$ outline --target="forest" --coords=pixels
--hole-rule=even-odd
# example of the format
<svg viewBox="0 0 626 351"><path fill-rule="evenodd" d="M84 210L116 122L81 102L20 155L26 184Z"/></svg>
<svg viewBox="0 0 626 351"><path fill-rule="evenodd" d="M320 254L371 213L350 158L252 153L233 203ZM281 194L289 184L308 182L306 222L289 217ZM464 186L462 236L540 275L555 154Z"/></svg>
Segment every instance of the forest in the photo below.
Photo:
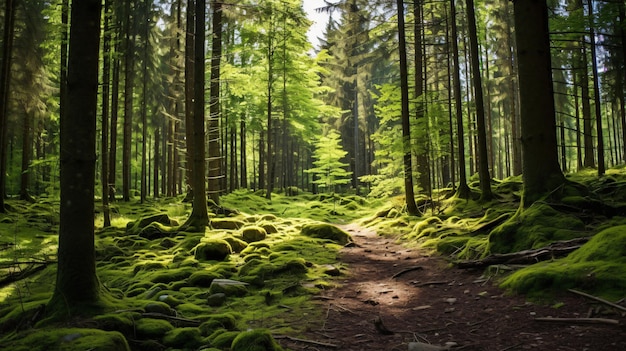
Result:
<svg viewBox="0 0 626 351"><path fill-rule="evenodd" d="M421 350L626 349L626 3L622 0L411 0L243 0L1 0L0 13L0 349L15 350ZM312 34L313 18L324 18L322 32Z"/></svg>

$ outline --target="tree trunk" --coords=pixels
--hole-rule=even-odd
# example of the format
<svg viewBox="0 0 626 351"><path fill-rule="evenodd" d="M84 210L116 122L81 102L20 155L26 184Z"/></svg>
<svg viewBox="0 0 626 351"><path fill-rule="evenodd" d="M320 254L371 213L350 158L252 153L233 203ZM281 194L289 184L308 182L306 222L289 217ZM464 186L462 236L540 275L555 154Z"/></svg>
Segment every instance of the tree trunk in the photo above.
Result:
<svg viewBox="0 0 626 351"><path fill-rule="evenodd" d="M193 191L193 164L192 157L194 141L193 125L194 121L194 82L195 76L194 72L195 68L194 61L195 43L194 39L195 25L195 0L187 0L186 27L185 58L185 125L186 149L185 160L188 182L188 187L187 191ZM177 170L177 162L173 160L172 165L172 181L171 190L173 196L174 194L175 182ZM175 136L171 134L172 157L176 151Z"/></svg>
<svg viewBox="0 0 626 351"><path fill-rule="evenodd" d="M403 160L404 168L404 181L407 210L410 215L418 215L419 213L415 200L413 185L413 171L411 149L410 116L409 115L409 97L408 72L405 32L404 11L404 5L402 0L397 0L398 26L400 66L401 90L401 100L403 152L404 152Z"/></svg>
<svg viewBox="0 0 626 351"><path fill-rule="evenodd" d="M468 28L471 54L470 52L470 57L472 69L472 75L475 95L476 115L478 138L478 169L480 184L482 201L488 201L492 199L491 183L491 179L489 171L489 160L487 144L487 134L485 122L485 111L479 57L478 41L474 8L474 0L467 0L466 6L468 21Z"/></svg>
<svg viewBox="0 0 626 351"><path fill-rule="evenodd" d="M103 62L102 85L102 104L101 135L101 175L102 206L104 227L109 227L111 224L110 220L108 192L108 165L109 161L108 156L109 120L110 108L110 84L111 62L110 45L111 41L110 14L110 0L105 0L104 5Z"/></svg>
<svg viewBox="0 0 626 351"><path fill-rule="evenodd" d="M160 131L158 127L154 133L154 157L153 180L153 195L155 199L159 197L159 171L161 166L161 162L160 157L161 159L160 146L161 141L160 138Z"/></svg>
<svg viewBox="0 0 626 351"><path fill-rule="evenodd" d="M590 103L588 75L588 64L587 55L584 42L584 37L581 37L581 43L582 47L579 58L579 68L578 79L581 86L581 101L582 107L583 129L584 151L583 168L595 168L594 151L592 129L592 123Z"/></svg>
<svg viewBox="0 0 626 351"><path fill-rule="evenodd" d="M147 117L148 99L147 95L148 81L148 69L147 65L148 57L148 51L150 43L149 36L149 25L147 20L144 20L142 25L144 26L143 37L144 42L142 66L142 96L141 109L142 131L142 153L141 157L140 202L144 203L146 199L148 191L147 182L147 177L148 173L147 166L148 145L147 140L148 133L147 132ZM148 15L150 6L147 0L143 0L145 15Z"/></svg>
<svg viewBox="0 0 626 351"><path fill-rule="evenodd" d="M123 146L122 175L123 184L122 185L122 193L123 201L130 201L131 174L131 161L133 106L134 76L135 76L134 68L135 45L134 26L135 16L131 15L131 2L130 0L125 3L125 20L124 24L125 46L125 75L124 98Z"/></svg>
<svg viewBox="0 0 626 351"><path fill-rule="evenodd" d="M268 32L268 46L267 50L268 70L267 95L267 153L266 157L267 169L267 181L266 198L271 200L271 194L273 190L274 174L273 175L274 167L274 156L272 153L272 145L273 141L272 134L273 133L272 120L273 107L272 100L273 99L272 92L273 80L274 82L273 73L273 63L274 45L273 40L274 30L272 22L273 20L270 15L270 28ZM270 6L270 12L271 10L271 4Z"/></svg>
<svg viewBox="0 0 626 351"><path fill-rule="evenodd" d="M61 117L60 130L60 166L61 196L57 278L53 295L48 305L50 313L69 314L84 312L84 305L93 305L99 301L100 287L96 274L94 235L94 186L96 153L96 117L98 86L98 54L100 37L101 1L97 0L75 1L72 6L68 70L68 89L66 114Z"/></svg>
<svg viewBox="0 0 626 351"><path fill-rule="evenodd" d="M555 111L551 65L550 46L548 24L548 11L546 2L541 0L516 0L514 3L516 36L518 52L519 78L523 156L523 176L524 190L522 204L524 208L528 207L542 196L565 183L565 178L559 168L556 135ZM527 25L532 20L536 25Z"/></svg>
<svg viewBox="0 0 626 351"><path fill-rule="evenodd" d="M422 0L414 2L413 8L414 22L413 31L415 43L414 46L415 53L414 66L415 73L414 84L414 98L416 102L416 118L419 128L424 130L417 134L416 147L417 145L417 157L418 185L424 193L430 196L431 192L429 151L428 144L429 140L428 129L428 120L425 114L425 105L422 98L424 88L423 67L424 55L422 49L422 28L423 24L422 15Z"/></svg>
<svg viewBox="0 0 626 351"><path fill-rule="evenodd" d="M7 120L11 74L12 53L15 11L13 0L5 0L4 28L3 31L2 57L2 65L0 69L0 213L5 213L6 209L4 204L4 200L6 195L6 171L7 139Z"/></svg>
<svg viewBox="0 0 626 351"><path fill-rule="evenodd" d="M119 100L120 61L117 55L112 55L113 65L111 95L111 110L109 134L110 141L109 145L108 162L109 169L108 171L107 194L109 198L109 202L115 202L116 190L115 185L116 181L117 141L118 132L117 132ZM119 40L116 40L114 47L114 52L119 54ZM119 28L117 31L119 39L120 33Z"/></svg>
<svg viewBox="0 0 626 351"><path fill-rule="evenodd" d="M212 0L212 38L210 92L210 112L208 121L209 153L208 191L209 197L215 204L219 205L220 201L221 184L222 176L222 163L220 139L220 72L222 49L222 1ZM195 77L201 77L198 73ZM196 82L196 87L200 86ZM198 31L195 35L198 36ZM195 58L198 59L198 54Z"/></svg>
<svg viewBox="0 0 626 351"><path fill-rule="evenodd" d="M594 100L596 124L597 144L597 159L598 164L597 166L598 176L602 176L605 172L604 147L601 106L597 59L595 37L595 33L593 21L593 7L592 0L587 0L588 6L590 33L592 64L592 74L594 90Z"/></svg>
<svg viewBox="0 0 626 351"><path fill-rule="evenodd" d="M469 198L470 194L470 190L467 184L466 163L464 141L463 115L462 110L460 72L459 58L458 53L458 46L457 42L458 36L456 21L456 9L455 0L451 0L451 37L453 61L453 80L457 128L459 167L459 184L456 195L461 198Z"/></svg>
<svg viewBox="0 0 626 351"><path fill-rule="evenodd" d="M240 184L241 188L246 189L248 188L247 171L246 138L246 125L245 120L243 115L240 124L240 168L241 166L240 175Z"/></svg>
<svg viewBox="0 0 626 351"><path fill-rule="evenodd" d="M199 231L203 232L209 222L207 205L205 175L205 145L204 141L205 129L205 100L204 91L205 83L204 79L205 67L205 36L206 0L196 0L195 5L195 23L194 58L194 71L193 132L193 143L188 145L188 150L192 150L192 177L191 175L193 193L192 212L183 227L188 230Z"/></svg>

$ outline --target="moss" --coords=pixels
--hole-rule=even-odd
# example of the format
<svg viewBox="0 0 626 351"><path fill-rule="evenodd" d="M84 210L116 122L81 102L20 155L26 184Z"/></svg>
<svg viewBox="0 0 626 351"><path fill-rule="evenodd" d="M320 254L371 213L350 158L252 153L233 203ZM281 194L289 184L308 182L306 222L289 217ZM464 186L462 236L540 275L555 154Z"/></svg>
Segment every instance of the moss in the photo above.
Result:
<svg viewBox="0 0 626 351"><path fill-rule="evenodd" d="M94 329L45 329L35 330L29 333L16 335L19 339L7 341L2 345L2 349L20 351L40 351L55 350L78 351L87 350L114 351L130 350L128 343L122 334L116 331L111 332Z"/></svg>
<svg viewBox="0 0 626 351"><path fill-rule="evenodd" d="M240 332L236 331L228 331L223 329L219 329L211 334L208 338L213 346L217 348L224 349L230 347L233 341Z"/></svg>
<svg viewBox="0 0 626 351"><path fill-rule="evenodd" d="M174 329L172 325L168 321L159 319L147 318L143 318L135 322L135 326L137 334L142 337L147 338L160 338L170 331Z"/></svg>
<svg viewBox="0 0 626 351"><path fill-rule="evenodd" d="M174 315L176 312L170 308L172 307L166 303L161 301L155 301L147 303L144 307L145 312L162 314L167 315Z"/></svg>
<svg viewBox="0 0 626 351"><path fill-rule="evenodd" d="M253 330L240 333L233 341L231 347L231 351L281 351L283 350L273 338L268 330Z"/></svg>
<svg viewBox="0 0 626 351"><path fill-rule="evenodd" d="M190 276L188 280L191 285L201 287L209 287L213 281L215 279L219 278L223 278L223 276L215 272L207 271L200 271L194 273Z"/></svg>
<svg viewBox="0 0 626 351"><path fill-rule="evenodd" d="M200 325L199 329L202 335L207 336L220 329L231 330L235 330L237 327L237 319L241 319L241 315L234 313L225 313L221 314L217 314L211 315L210 319Z"/></svg>
<svg viewBox="0 0 626 351"><path fill-rule="evenodd" d="M519 293L535 295L560 291L570 288L576 288L589 291L609 297L619 298L623 297L623 293L626 289L626 277L623 273L626 269L626 225L606 229L596 235L588 242L580 248L564 258L531 266L514 273L503 282L502 286Z"/></svg>
<svg viewBox="0 0 626 351"><path fill-rule="evenodd" d="M175 234L171 229L162 224L157 222L153 222L139 231L138 235L141 237L150 240L154 240L163 238L171 236Z"/></svg>
<svg viewBox="0 0 626 351"><path fill-rule="evenodd" d="M213 260L217 261L221 261L227 258L232 253L232 249L228 242L224 240L220 239L213 239L206 242L202 242L193 249L194 256L197 260L202 261L209 261Z"/></svg>
<svg viewBox="0 0 626 351"><path fill-rule="evenodd" d="M172 282L179 281L186 279L192 275L194 271L192 268L186 267L181 268L169 269L162 269L149 280L155 283L163 283L167 284Z"/></svg>
<svg viewBox="0 0 626 351"><path fill-rule="evenodd" d="M186 327L188 328L180 328L174 329L166 333L163 339L163 343L167 346L179 348L190 348L195 349L202 345L202 338L200 332L197 328Z"/></svg>
<svg viewBox="0 0 626 351"><path fill-rule="evenodd" d="M258 225L263 228L266 232L268 234L273 234L278 233L278 230L276 226L272 223L265 221L261 221Z"/></svg>
<svg viewBox="0 0 626 351"><path fill-rule="evenodd" d="M231 236L228 236L223 239L229 243L234 253L239 253L243 251L248 245L249 244L244 241L239 239Z"/></svg>
<svg viewBox="0 0 626 351"><path fill-rule="evenodd" d="M313 224L308 224L303 226L301 230L301 234L311 237L331 240L343 245L353 241L348 233L333 225L325 223L315 223Z"/></svg>
<svg viewBox="0 0 626 351"><path fill-rule="evenodd" d="M536 248L545 246L551 242L557 240L569 239L586 235L583 231L585 227L584 223L578 218L572 215L562 213L543 203L537 202L526 209L520 210L508 220L501 225L492 230L489 237L490 243L490 250L494 253L503 253L519 251L532 248Z"/></svg>
<svg viewBox="0 0 626 351"><path fill-rule="evenodd" d="M134 330L134 320L139 318L139 313L128 313L121 313L107 314L96 316L93 319L96 323L99 329L107 331L118 331L126 335L131 335Z"/></svg>
<svg viewBox="0 0 626 351"><path fill-rule="evenodd" d="M171 226L172 222L168 215L165 213L155 214L151 215L141 218L136 221L128 222L126 228L128 234L139 234L142 229L143 229L152 223L158 223L162 225Z"/></svg>
<svg viewBox="0 0 626 351"><path fill-rule="evenodd" d="M245 227L242 231L242 236L243 240L249 243L261 241L265 239L267 235L267 233L264 228L263 228L259 226L248 226L250 227Z"/></svg>
<svg viewBox="0 0 626 351"><path fill-rule="evenodd" d="M239 230L238 229L242 228L245 224L245 222L237 219L231 218L215 218L211 220L211 227L214 229Z"/></svg>
<svg viewBox="0 0 626 351"><path fill-rule="evenodd" d="M209 289L209 293L212 294L222 293L227 296L234 296L239 297L244 296L248 293L247 284L242 282L238 284L236 283L229 283L228 281L225 283L219 283L214 280L211 285Z"/></svg>

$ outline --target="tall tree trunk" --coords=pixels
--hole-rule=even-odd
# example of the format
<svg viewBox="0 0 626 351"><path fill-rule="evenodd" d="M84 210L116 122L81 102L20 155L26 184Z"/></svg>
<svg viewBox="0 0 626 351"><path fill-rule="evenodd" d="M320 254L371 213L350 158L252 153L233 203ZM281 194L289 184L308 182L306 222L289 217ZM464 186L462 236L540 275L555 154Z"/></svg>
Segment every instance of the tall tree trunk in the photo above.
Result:
<svg viewBox="0 0 626 351"><path fill-rule="evenodd" d="M448 22L451 16L450 17L446 16L446 49L448 53L446 61L447 65L448 93L448 133L450 141L449 160L450 180L452 185L452 189L456 191L456 170L455 159L454 136L454 118L452 104L453 89L451 59L450 53L452 50L449 44L452 41L457 39L450 36L450 26ZM447 14L447 7L444 2L445 9ZM447 187L447 184L443 185Z"/></svg>
<svg viewBox="0 0 626 351"><path fill-rule="evenodd" d="M241 188L246 189L248 188L247 171L247 162L246 147L247 149L246 140L246 125L245 120L243 115L240 124L240 168L241 166L240 175L240 184Z"/></svg>
<svg viewBox="0 0 626 351"><path fill-rule="evenodd" d="M122 196L124 201L130 201L131 173L131 161L133 106L134 79L135 75L134 69L135 47L134 23L137 18L131 14L131 1L130 0L125 3L125 20L124 24L125 44L125 75L124 98L123 146L122 175Z"/></svg>
<svg viewBox="0 0 626 351"><path fill-rule="evenodd" d="M84 312L84 306L98 302L100 294L100 286L96 275L94 233L94 200L96 149L96 117L98 86L98 55L100 36L101 0L84 0L74 2L72 6L68 70L68 89L66 114L61 116L60 131L60 175L61 189L58 263L56 283L47 311L61 315Z"/></svg>
<svg viewBox="0 0 626 351"><path fill-rule="evenodd" d="M147 156L148 152L147 135L148 137L147 128L147 117L148 99L147 95L148 85L148 52L150 43L149 36L149 24L147 19L143 20L144 32L143 30L144 43L142 65L142 96L141 109L142 131L142 145L140 187L141 185L140 194L140 202L144 203L146 199L148 190L147 183L147 177L148 173L147 166ZM148 3L148 0L143 0L143 3L145 14L148 15L150 11L149 7L152 2Z"/></svg>
<svg viewBox="0 0 626 351"><path fill-rule="evenodd" d="M187 143L185 160L188 182L188 190L193 191L193 162L192 157L194 141L194 130L193 126L194 120L194 112L195 67L194 62L195 42L194 37L196 16L195 11L195 0L187 0L186 27L185 58L185 133ZM172 161L172 196L174 192L176 174L178 165L176 161ZM172 150L174 156L176 147L175 142L176 138L173 134L170 138Z"/></svg>
<svg viewBox="0 0 626 351"><path fill-rule="evenodd" d="M268 32L268 46L267 50L268 70L267 95L267 153L266 157L267 169L267 181L266 198L271 200L271 194L273 190L274 174L273 175L275 161L272 152L272 146L273 140L272 135L273 131L272 122L273 106L272 101L273 97L272 92L273 80L274 82L273 73L273 67L274 47L273 38L274 32L272 15L270 17L270 28ZM270 12L271 11L271 4L270 7Z"/></svg>
<svg viewBox="0 0 626 351"><path fill-rule="evenodd" d="M4 202L6 194L6 176L7 142L7 121L11 72L12 54L15 12L13 0L5 0L4 27L3 31L2 54L2 65L0 68L0 213L5 213L6 210Z"/></svg>
<svg viewBox="0 0 626 351"><path fill-rule="evenodd" d="M587 0L589 16L590 38L591 47L592 67L592 74L594 90L594 96L595 116L596 124L597 146L597 158L598 166L597 164L598 175L601 176L605 173L604 146L603 128L602 123L601 104L599 82L597 60L596 48L595 31L593 21L593 7L592 0Z"/></svg>
<svg viewBox="0 0 626 351"><path fill-rule="evenodd" d="M466 163L465 155L464 136L463 120L461 92L460 69L458 50L458 34L456 22L456 9L455 0L451 0L451 37L453 61L453 80L457 128L459 167L459 184L456 195L461 198L469 198L470 194L470 190L467 184Z"/></svg>
<svg viewBox="0 0 626 351"><path fill-rule="evenodd" d="M413 185L413 172L411 148L410 118L409 113L409 97L408 74L408 69L406 47L404 12L404 5L402 0L397 0L398 28L399 45L400 67L401 89L401 110L403 150L404 180L405 192L407 211L410 215L418 215L419 213L415 200Z"/></svg>
<svg viewBox="0 0 626 351"><path fill-rule="evenodd" d="M470 55L472 70L472 79L475 93L476 115L478 138L478 169L480 184L482 201L488 201L492 199L491 183L491 179L489 171L489 160L487 144L487 134L485 122L485 112L481 73L480 68L478 42L474 6L474 0L467 0L466 6L468 21L468 26L470 46L471 51Z"/></svg>
<svg viewBox="0 0 626 351"><path fill-rule="evenodd" d="M556 135L555 109L552 77L548 20L548 11L546 2L539 0L516 0L514 3L516 36L518 51L519 78L522 132L523 158L523 177L524 189L522 207L526 208L547 193L564 184L565 178L559 168ZM535 25L527 25L531 19Z"/></svg>
<svg viewBox="0 0 626 351"><path fill-rule="evenodd" d="M220 201L221 184L222 176L222 160L220 147L220 103L219 99L220 95L220 72L222 49L222 0L212 0L212 38L210 92L210 112L208 121L209 153L209 158L208 189L209 197L215 204L219 205Z"/></svg>
<svg viewBox="0 0 626 351"><path fill-rule="evenodd" d="M155 131L154 136L155 140L154 141L154 157L153 180L153 195L155 199L159 197L159 171L161 166L161 162L160 157L161 159L160 146L161 141L160 138L160 131L158 127Z"/></svg>
<svg viewBox="0 0 626 351"><path fill-rule="evenodd" d="M622 161L626 161L626 106L624 89L626 84L626 69L622 69L619 81L621 82L620 87L619 101L620 103L620 115L622 134L621 138L622 140ZM622 65L626 65L626 8L625 10L626 5L622 2L619 6L619 14L620 34L622 51L621 52L621 61Z"/></svg>
<svg viewBox="0 0 626 351"><path fill-rule="evenodd" d="M194 97L193 108L194 112L193 125L193 143L188 145L188 150L192 150L192 183L193 195L192 212L183 227L189 230L199 231L203 232L209 222L207 205L205 175L205 145L204 141L205 129L205 100L204 91L205 83L204 79L205 67L205 45L206 31L205 27L206 9L206 0L196 0L195 5L195 29L194 52Z"/></svg>
<svg viewBox="0 0 626 351"><path fill-rule="evenodd" d="M110 7L110 0L105 0L104 5L103 54L102 92L101 144L101 179L103 223L103 227L109 227L111 223L110 219L108 185L108 164L109 166L108 150L110 103L110 93L111 59L110 49L111 39L111 33L110 22L111 18Z"/></svg>
<svg viewBox="0 0 626 351"><path fill-rule="evenodd" d="M115 185L116 181L117 155L118 120L119 110L120 64L120 60L117 55L112 55L113 65L111 95L111 110L109 134L110 140L109 146L108 163L109 168L108 173L108 192L109 202L115 202L116 190ZM116 40L114 47L114 52L119 54L119 40ZM118 39L122 35L118 28L117 33Z"/></svg>
<svg viewBox="0 0 626 351"><path fill-rule="evenodd" d="M581 86L581 101L582 107L583 129L584 151L583 167L588 168L595 168L594 150L592 130L592 124L589 89L588 64L587 54L585 46L584 35L581 39L582 48L580 52L578 69L579 67L578 75L578 79Z"/></svg>
<svg viewBox="0 0 626 351"><path fill-rule="evenodd" d="M416 102L416 118L420 131L417 135L416 141L417 151L417 157L418 185L425 194L431 196L430 168L429 151L428 144L429 140L428 125L428 120L424 112L425 106L422 97L424 88L423 67L424 55L422 49L422 28L423 24L422 15L422 0L413 2L413 12L414 20L413 31L415 43L414 46L415 53L414 66L415 73L414 84L414 98Z"/></svg>

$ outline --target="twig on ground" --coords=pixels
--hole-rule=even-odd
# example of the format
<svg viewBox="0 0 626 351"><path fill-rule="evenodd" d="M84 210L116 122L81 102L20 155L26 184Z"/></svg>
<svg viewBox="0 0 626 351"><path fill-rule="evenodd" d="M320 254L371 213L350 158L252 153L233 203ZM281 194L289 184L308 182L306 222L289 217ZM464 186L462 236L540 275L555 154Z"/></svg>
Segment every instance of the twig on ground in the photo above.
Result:
<svg viewBox="0 0 626 351"><path fill-rule="evenodd" d="M198 326L203 322L196 320L188 319L179 317L171 316L159 313L149 312L145 312L147 313L142 313L142 317L146 317L158 319L162 319L179 322L187 324L193 326Z"/></svg>
<svg viewBox="0 0 626 351"><path fill-rule="evenodd" d="M409 267L395 274L391 277L393 279L398 277L411 271L420 270L424 268L420 266L411 266L413 267Z"/></svg>
<svg viewBox="0 0 626 351"><path fill-rule="evenodd" d="M518 344L513 345L500 350L501 351L506 351L511 350L518 347L523 345L522 343L518 343Z"/></svg>
<svg viewBox="0 0 626 351"><path fill-rule="evenodd" d="M335 348L335 349L339 347L338 345L310 340L297 338L289 336L279 335L275 336L272 336L276 339L286 339L292 341L305 343L313 345L322 346L324 347Z"/></svg>
<svg viewBox="0 0 626 351"><path fill-rule="evenodd" d="M618 325L619 321L614 319L596 318L562 318L544 317L535 318L535 321L547 322L564 323L569 323L590 324L601 324Z"/></svg>
<svg viewBox="0 0 626 351"><path fill-rule="evenodd" d="M586 293L573 289L569 289L567 290L575 294L591 299L622 311L626 312L626 307L619 305L616 304L598 297Z"/></svg>
<svg viewBox="0 0 626 351"><path fill-rule="evenodd" d="M414 284L415 287L421 287L431 285L440 285L449 284L449 281L428 281L426 282Z"/></svg>

